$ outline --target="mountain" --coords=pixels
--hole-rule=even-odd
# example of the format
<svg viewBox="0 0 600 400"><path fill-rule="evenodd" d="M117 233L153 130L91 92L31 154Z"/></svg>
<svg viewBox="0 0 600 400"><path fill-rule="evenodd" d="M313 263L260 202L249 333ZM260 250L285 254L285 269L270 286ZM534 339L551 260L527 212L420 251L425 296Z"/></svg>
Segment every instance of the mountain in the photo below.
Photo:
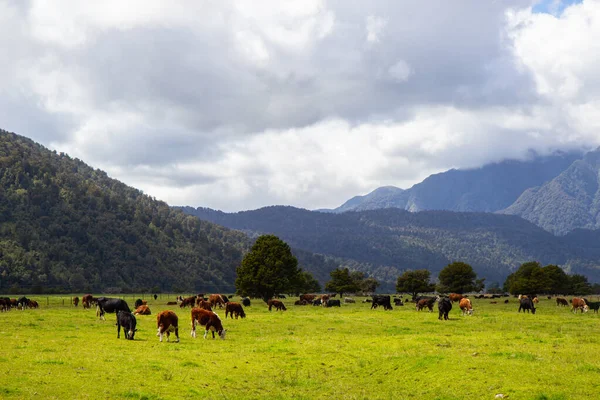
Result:
<svg viewBox="0 0 600 400"><path fill-rule="evenodd" d="M397 209L384 209L334 214L278 206L236 213L225 213L204 208L182 207L185 213L231 228L247 232L275 234L296 248L343 259L350 263L355 262L354 268L367 272L390 287L402 270L428 268L435 274L452 261L460 260L471 264L480 276L486 276L488 282L496 281L502 283L508 274L523 262L537 260L544 264L558 264L573 272L582 273L595 280L600 280L600 254L598 246L590 243L578 244L571 236L557 237L520 217L487 213L462 213L443 211L427 211L415 213Z"/></svg>
<svg viewBox="0 0 600 400"><path fill-rule="evenodd" d="M576 160L569 167L556 177L543 185L526 190L515 202L500 213L520 216L557 235L563 235L577 228L594 229L600 228L600 149L588 153L580 160Z"/></svg>
<svg viewBox="0 0 600 400"><path fill-rule="evenodd" d="M494 212L508 207L528 188L541 185L555 178L576 160L582 157L582 153L572 152L570 153L559 153L549 156L535 156L529 161L509 160L484 166L476 169L460 170L453 169L442 173L431 175L423 181L406 190L390 186L379 188L364 196L356 196L332 211L338 213L348 211L359 211L394 207L411 211L434 210L444 210L466 212Z"/></svg>
<svg viewBox="0 0 600 400"><path fill-rule="evenodd" d="M0 130L0 292L47 291L80 291L161 290L166 291L218 289L231 292L240 258L252 243L245 235L184 214L116 180L109 178L105 172L91 168L79 160L49 150L22 136Z"/></svg>

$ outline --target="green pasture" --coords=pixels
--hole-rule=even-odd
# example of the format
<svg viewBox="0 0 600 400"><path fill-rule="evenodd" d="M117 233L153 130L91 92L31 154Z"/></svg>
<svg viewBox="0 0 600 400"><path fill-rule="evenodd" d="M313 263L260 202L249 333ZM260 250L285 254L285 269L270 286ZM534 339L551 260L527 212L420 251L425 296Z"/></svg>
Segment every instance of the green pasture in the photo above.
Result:
<svg viewBox="0 0 600 400"><path fill-rule="evenodd" d="M499 393L512 399L600 399L600 316L592 313L574 315L565 307L557 308L554 300L541 300L536 315L517 313L517 299L509 298L510 304L490 304L490 300L473 300L475 315L464 318L455 304L449 321L438 321L437 312L416 312L413 306L395 307L393 311L374 310L357 298L357 303L329 309L310 306L294 306L292 298L284 300L289 311L270 313L262 301L256 300L246 309L247 319L224 320L224 311L218 311L228 332L226 340L204 340L201 333L196 340L190 337L190 310L166 305L167 300L175 300L164 296L156 301L146 296L153 315L137 317L138 329L134 342L116 338L115 315L107 314L107 321L99 321L94 310L71 306L67 297L27 296L40 302L40 309L0 313L0 399L15 399L307 399L493 399ZM155 313L168 308L175 310L180 319L180 343L158 343ZM129 295L124 297L132 307L134 296Z"/></svg>

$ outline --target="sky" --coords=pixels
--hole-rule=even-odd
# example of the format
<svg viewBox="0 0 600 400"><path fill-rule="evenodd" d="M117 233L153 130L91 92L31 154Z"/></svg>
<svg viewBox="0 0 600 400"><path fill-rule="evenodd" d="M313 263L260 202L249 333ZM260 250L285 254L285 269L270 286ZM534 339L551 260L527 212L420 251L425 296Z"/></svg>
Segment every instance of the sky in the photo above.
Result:
<svg viewBox="0 0 600 400"><path fill-rule="evenodd" d="M533 153L549 154L558 150L589 150L600 146L600 41L600 0L567 1L549 0L434 0L423 2L408 0L251 0L189 1L127 0L84 1L0 0L0 128L22 134L53 150L65 152L169 204L237 211L282 204L311 209L336 207L352 197L388 185L407 188L434 173L454 168L473 168L507 159L525 159Z"/></svg>

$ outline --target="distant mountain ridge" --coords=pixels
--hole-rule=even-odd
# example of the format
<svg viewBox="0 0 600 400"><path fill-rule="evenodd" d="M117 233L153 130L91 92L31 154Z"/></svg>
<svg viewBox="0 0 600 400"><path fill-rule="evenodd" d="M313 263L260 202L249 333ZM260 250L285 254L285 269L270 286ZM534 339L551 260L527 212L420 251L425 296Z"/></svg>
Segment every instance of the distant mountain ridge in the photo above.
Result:
<svg viewBox="0 0 600 400"><path fill-rule="evenodd" d="M336 209L330 210L323 210L337 213L349 211L360 211L384 208L398 208L414 212L428 210L443 210L463 212L495 212L509 207L527 189L541 185L555 178L583 155L581 152L565 152L547 156L535 156L528 161L509 160L484 166L476 169L458 170L453 169L442 173L432 175L421 182L405 190L391 186L381 187L364 196L355 196Z"/></svg>

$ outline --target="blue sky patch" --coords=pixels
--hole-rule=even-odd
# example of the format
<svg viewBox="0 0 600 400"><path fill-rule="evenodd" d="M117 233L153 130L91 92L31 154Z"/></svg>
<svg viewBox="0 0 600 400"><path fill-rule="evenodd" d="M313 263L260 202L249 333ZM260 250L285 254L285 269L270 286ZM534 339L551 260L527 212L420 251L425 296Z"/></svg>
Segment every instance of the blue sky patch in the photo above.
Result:
<svg viewBox="0 0 600 400"><path fill-rule="evenodd" d="M582 3L583 0L541 0L533 6L532 11L535 13L545 13L550 14L556 16L560 16L566 8L574 4Z"/></svg>

